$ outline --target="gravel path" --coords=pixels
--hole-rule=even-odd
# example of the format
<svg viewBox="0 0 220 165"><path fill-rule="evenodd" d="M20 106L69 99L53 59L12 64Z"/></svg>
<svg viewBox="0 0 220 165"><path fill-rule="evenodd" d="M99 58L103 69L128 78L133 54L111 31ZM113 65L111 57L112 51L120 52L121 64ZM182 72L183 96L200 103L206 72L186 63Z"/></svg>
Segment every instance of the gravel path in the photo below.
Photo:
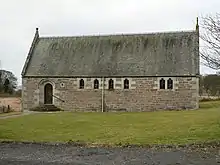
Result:
<svg viewBox="0 0 220 165"><path fill-rule="evenodd" d="M22 112L24 113L18 114L11 114L10 116L10 114L7 116L0 116L0 119L4 119L13 118L19 117L32 114L36 114L43 113L41 112L27 111ZM44 112L45 113L60 113L58 112Z"/></svg>
<svg viewBox="0 0 220 165"><path fill-rule="evenodd" d="M220 148L216 149L207 149L206 152L202 151L191 151L187 150L163 149L159 149L129 148L96 148L76 147L69 145L57 145L59 146L51 145L29 144L5 144L1 143L0 146L0 165L52 165L118 165L181 165L219 165L217 156Z"/></svg>

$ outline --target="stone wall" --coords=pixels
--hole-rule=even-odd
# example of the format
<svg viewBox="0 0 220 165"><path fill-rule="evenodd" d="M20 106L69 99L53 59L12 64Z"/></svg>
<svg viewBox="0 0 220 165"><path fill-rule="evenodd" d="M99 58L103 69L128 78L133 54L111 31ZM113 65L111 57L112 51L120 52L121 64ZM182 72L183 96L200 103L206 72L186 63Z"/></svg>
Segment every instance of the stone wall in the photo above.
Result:
<svg viewBox="0 0 220 165"><path fill-rule="evenodd" d="M195 77L170 77L173 81L174 85L172 90L166 89L159 89L159 81L162 77L147 77L143 78L127 78L129 81L129 89L123 89L124 85L123 82L125 78L112 78L114 81L114 90L108 90L108 82L109 78L105 78L104 102L105 110L112 111L126 110L127 111L147 111L169 109L197 109L198 107L199 95L198 91L199 85L198 81L199 79ZM102 79L98 78L100 84L99 89L93 89L94 78L83 78L85 85L85 89L79 89L79 82L81 78L50 78L46 79L36 78L23 78L23 89L22 93L23 103L23 109L26 110L37 106L43 104L44 96L44 85L49 82L53 87L53 91L54 95L61 99L66 101L64 103L55 97L53 100L54 104L59 107L65 110L78 111L101 111L102 103ZM169 78L164 77L165 81Z"/></svg>

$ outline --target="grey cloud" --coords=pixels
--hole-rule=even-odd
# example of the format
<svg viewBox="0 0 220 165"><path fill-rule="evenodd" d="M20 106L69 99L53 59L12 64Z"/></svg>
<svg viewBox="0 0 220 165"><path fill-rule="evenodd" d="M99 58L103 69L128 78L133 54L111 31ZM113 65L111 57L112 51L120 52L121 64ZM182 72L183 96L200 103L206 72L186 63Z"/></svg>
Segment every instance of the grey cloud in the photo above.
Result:
<svg viewBox="0 0 220 165"><path fill-rule="evenodd" d="M15 0L0 0L1 4L0 9L0 21L1 25L0 36L0 58L3 68L10 70L19 78L19 83L21 83L21 71L35 32L36 27L40 27L40 35L46 36L63 35L72 35L118 33L133 33L157 31L165 31L188 30L194 29L196 17L207 14L213 14L219 11L220 5L220 1L218 0L167 0L113 0L110 1L96 0L19 0L19 2ZM201 72L211 72L211 70L201 66Z"/></svg>

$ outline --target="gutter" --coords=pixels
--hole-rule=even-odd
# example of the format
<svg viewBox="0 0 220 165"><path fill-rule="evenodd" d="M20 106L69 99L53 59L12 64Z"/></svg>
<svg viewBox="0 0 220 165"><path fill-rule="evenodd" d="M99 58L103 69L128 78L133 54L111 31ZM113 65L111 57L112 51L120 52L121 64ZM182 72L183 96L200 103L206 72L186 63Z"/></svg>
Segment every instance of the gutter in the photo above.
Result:
<svg viewBox="0 0 220 165"><path fill-rule="evenodd" d="M102 102L101 100L102 104L102 110L101 108L102 112L104 112L104 86L105 82L104 84L105 79L106 78L102 77Z"/></svg>

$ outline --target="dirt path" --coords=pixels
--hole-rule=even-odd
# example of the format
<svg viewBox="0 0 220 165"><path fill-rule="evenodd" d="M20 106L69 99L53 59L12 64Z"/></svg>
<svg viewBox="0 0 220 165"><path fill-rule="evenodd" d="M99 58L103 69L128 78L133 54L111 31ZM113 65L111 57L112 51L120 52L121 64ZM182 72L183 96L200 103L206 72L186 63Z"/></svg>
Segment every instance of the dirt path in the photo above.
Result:
<svg viewBox="0 0 220 165"><path fill-rule="evenodd" d="M114 148L110 149L104 148L94 148L76 147L68 145L61 145L57 146L51 145L27 144L0 144L0 165L38 165L42 164L47 165L68 165L72 164L77 165L145 165L143 164L150 165L218 165L218 152L220 148L216 149L207 149L206 152L202 151L178 150L163 150L136 148Z"/></svg>
<svg viewBox="0 0 220 165"><path fill-rule="evenodd" d="M10 114L7 116L0 116L0 120L3 119L13 118L22 116L27 115L34 113L36 112L26 111L28 112L24 112L19 114L11 114L10 116Z"/></svg>

